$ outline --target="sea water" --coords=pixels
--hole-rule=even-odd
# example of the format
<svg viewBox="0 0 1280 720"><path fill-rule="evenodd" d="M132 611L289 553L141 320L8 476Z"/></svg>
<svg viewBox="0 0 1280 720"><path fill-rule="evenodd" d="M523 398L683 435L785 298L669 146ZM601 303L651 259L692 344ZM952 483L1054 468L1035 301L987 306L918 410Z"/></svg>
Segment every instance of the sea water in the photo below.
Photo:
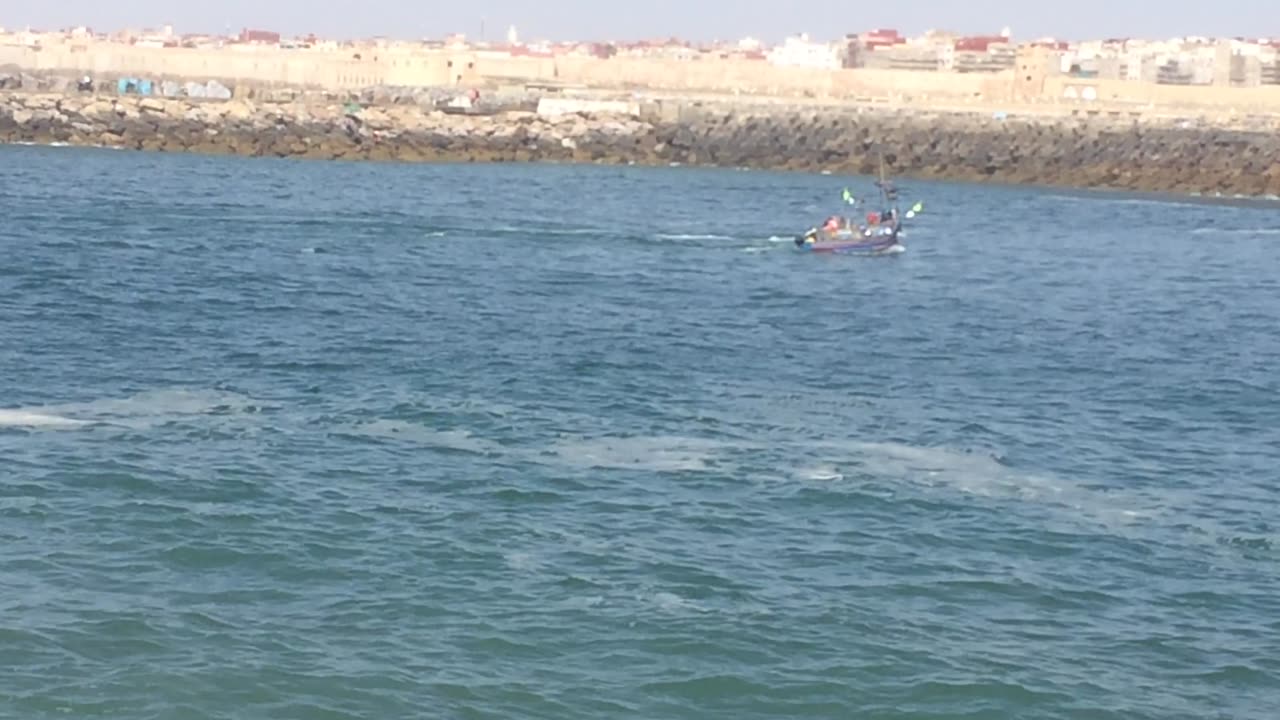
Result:
<svg viewBox="0 0 1280 720"><path fill-rule="evenodd" d="M11 718L1116 718L1272 718L1280 707L1280 211L1156 198L902 181L904 199L926 203L892 258L825 257L797 252L790 240L840 208L840 191L873 192L869 179L691 169L353 164L0 147L0 716Z"/></svg>

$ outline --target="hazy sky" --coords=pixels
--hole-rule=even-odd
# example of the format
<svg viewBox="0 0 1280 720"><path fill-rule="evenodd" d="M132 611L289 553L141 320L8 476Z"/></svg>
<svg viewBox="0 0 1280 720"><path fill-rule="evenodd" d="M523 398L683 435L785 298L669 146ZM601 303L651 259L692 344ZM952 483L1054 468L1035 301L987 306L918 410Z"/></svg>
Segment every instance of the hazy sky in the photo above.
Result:
<svg viewBox="0 0 1280 720"><path fill-rule="evenodd" d="M486 39L503 38L509 25L516 25L523 39L635 39L676 35L695 40L734 39L749 36L775 42L792 33L807 32L815 38L832 39L850 32L889 26L910 34L932 29L995 33L1007 24L1018 39L1050 35L1068 39L1126 36L1161 38L1184 35L1235 36L1280 36L1280 2L1273 0L892 0L882 3L817 0L362 0L340 3L323 0L42 0L3 0L0 4L0 27L52 29L86 24L99 31L172 25L180 32L236 32L246 26L295 34L313 33L333 37L385 35L400 38L438 37L458 31L478 40L483 20Z"/></svg>

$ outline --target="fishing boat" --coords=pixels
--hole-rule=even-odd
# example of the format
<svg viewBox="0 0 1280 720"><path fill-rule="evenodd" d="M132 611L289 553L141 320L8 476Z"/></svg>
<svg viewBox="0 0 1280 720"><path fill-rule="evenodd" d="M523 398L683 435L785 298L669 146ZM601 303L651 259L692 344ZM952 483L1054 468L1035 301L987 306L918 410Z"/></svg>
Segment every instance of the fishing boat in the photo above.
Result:
<svg viewBox="0 0 1280 720"><path fill-rule="evenodd" d="M837 215L830 217L822 226L812 228L795 238L795 244L799 250L807 252L868 255L883 255L899 253L905 250L900 239L904 219L912 219L923 211L923 203L917 202L904 214L898 206L898 191L885 176L882 158L879 179L876 183L881 195L879 206L884 209L866 213L864 222L858 222L851 218ZM843 192L844 203L861 208L865 203L853 195L846 187Z"/></svg>
<svg viewBox="0 0 1280 720"><path fill-rule="evenodd" d="M812 228L804 234L795 238L795 244L804 252L877 255L901 252L905 249L899 239L901 224L896 218L892 218L886 223L874 222L869 219L866 224L849 223L845 218L834 218L821 228Z"/></svg>

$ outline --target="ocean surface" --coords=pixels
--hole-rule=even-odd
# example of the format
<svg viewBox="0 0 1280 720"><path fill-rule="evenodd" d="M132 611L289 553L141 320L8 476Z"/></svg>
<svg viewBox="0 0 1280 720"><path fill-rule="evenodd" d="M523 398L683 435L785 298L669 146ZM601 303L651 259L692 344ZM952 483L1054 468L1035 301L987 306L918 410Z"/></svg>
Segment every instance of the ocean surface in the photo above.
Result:
<svg viewBox="0 0 1280 720"><path fill-rule="evenodd" d="M1276 718L1280 701L1280 209L1110 195L902 181L905 197L927 204L892 258L825 257L796 252L789 238L840 209L840 190L873 191L869 179L677 168L363 165L8 146L0 157L0 718L438 718L1089 718Z"/></svg>

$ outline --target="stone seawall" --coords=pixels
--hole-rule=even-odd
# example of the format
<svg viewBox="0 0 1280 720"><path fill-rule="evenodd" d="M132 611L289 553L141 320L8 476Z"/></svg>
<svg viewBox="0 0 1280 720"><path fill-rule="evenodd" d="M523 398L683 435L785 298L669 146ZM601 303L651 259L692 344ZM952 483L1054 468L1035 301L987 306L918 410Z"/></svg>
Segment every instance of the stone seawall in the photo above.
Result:
<svg viewBox="0 0 1280 720"><path fill-rule="evenodd" d="M509 112L486 116L455 115L409 106L355 108L338 104L283 104L16 94L0 98L0 142L64 143L165 151L330 159L487 162L533 161L705 165L872 174L882 151L894 176L1098 188L1258 196L1280 196L1280 134L1170 125L1139 124L1101 119L1006 117L937 114L740 108L681 112L679 119L594 115L541 116L531 112Z"/></svg>

